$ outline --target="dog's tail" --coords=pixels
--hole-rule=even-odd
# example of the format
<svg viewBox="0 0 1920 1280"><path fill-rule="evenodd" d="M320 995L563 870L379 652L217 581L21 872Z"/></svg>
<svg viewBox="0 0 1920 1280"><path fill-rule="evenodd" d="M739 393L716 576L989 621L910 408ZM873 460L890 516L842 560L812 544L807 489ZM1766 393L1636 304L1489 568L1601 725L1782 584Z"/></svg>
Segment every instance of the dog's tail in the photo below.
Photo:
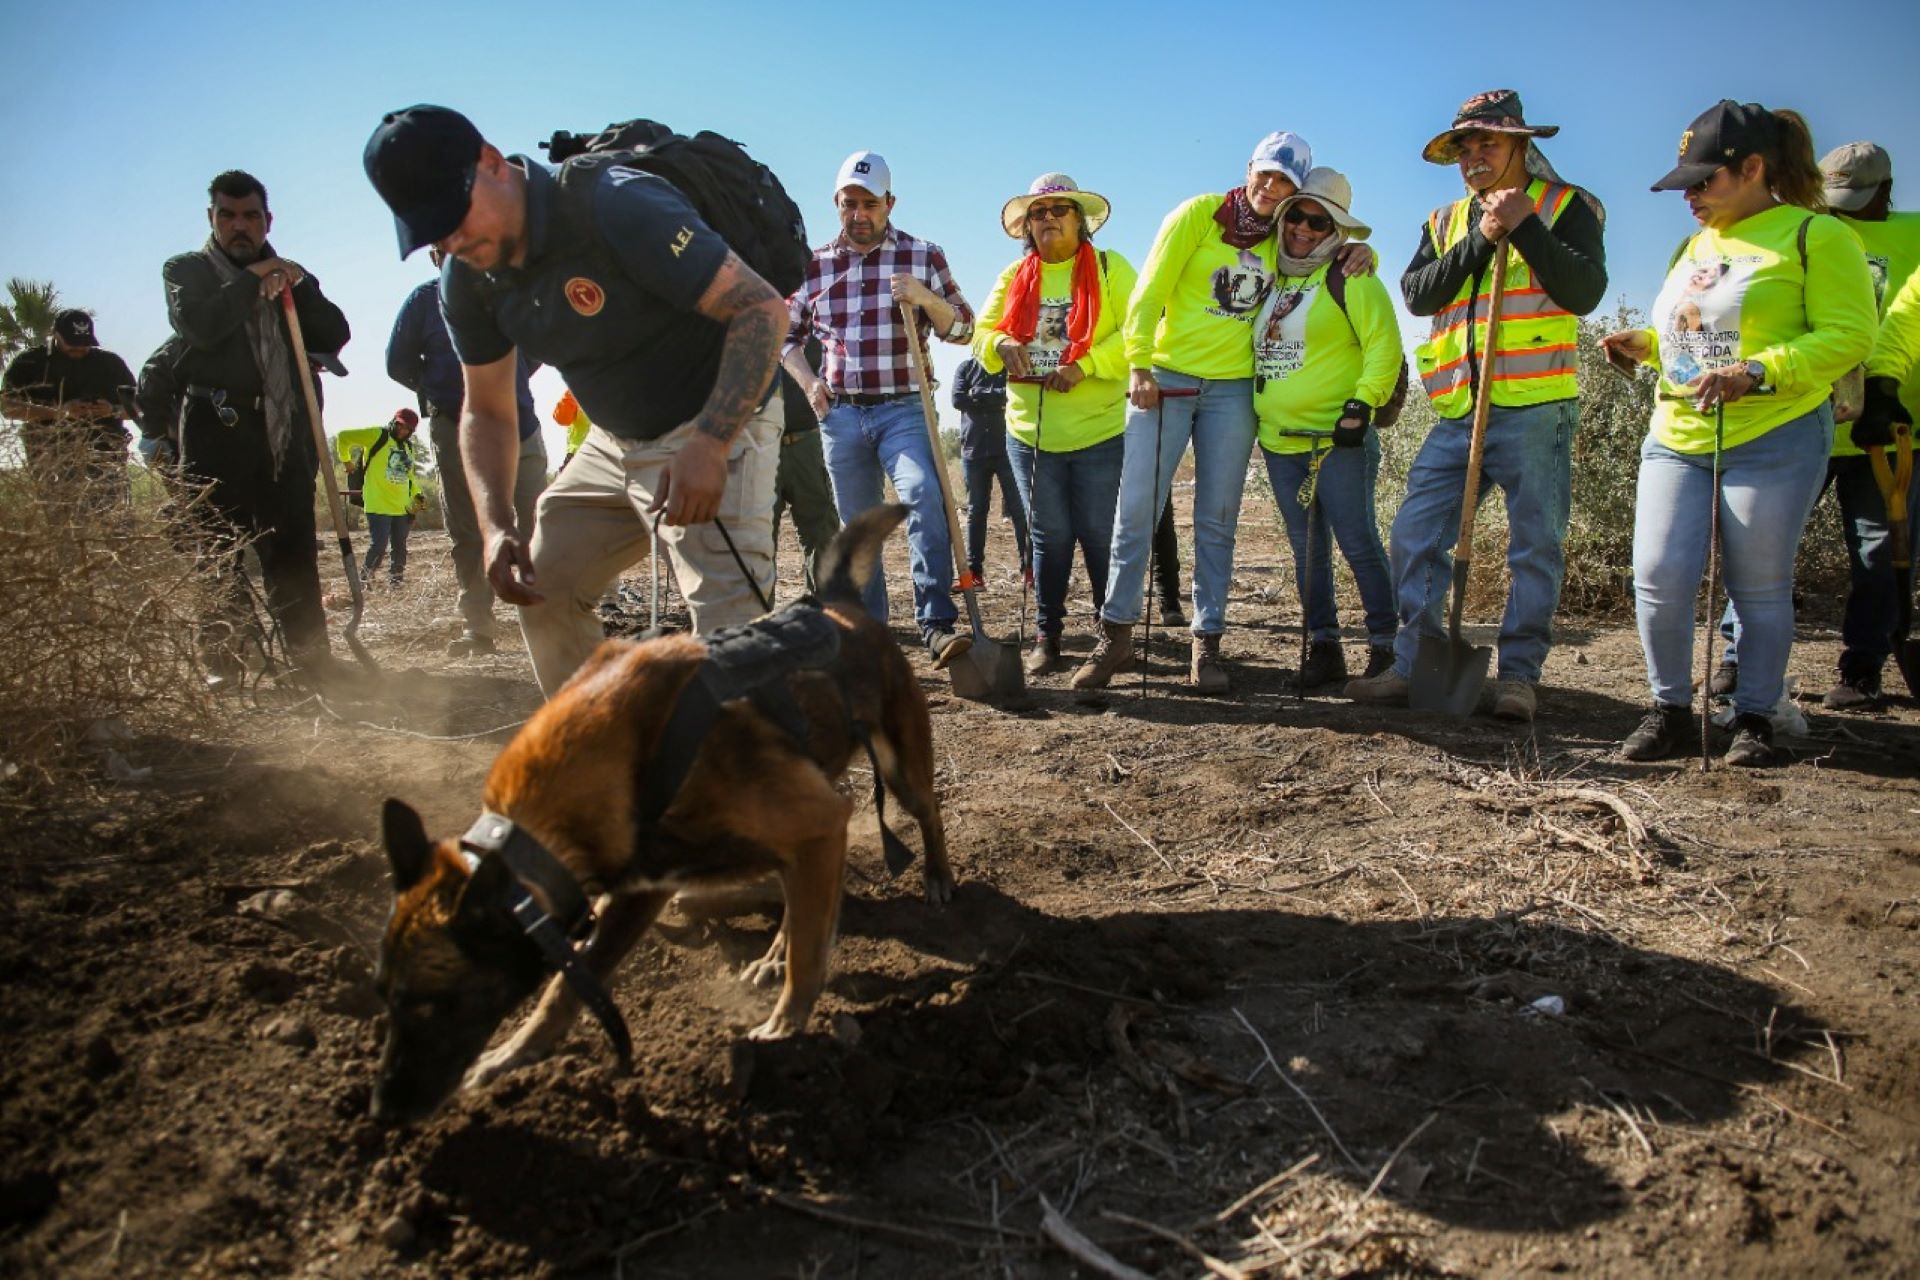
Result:
<svg viewBox="0 0 1920 1280"><path fill-rule="evenodd" d="M880 558L885 540L907 516L908 508L901 504L880 504L861 513L845 525L822 555L816 568L816 594L823 602L838 601L859 602Z"/></svg>

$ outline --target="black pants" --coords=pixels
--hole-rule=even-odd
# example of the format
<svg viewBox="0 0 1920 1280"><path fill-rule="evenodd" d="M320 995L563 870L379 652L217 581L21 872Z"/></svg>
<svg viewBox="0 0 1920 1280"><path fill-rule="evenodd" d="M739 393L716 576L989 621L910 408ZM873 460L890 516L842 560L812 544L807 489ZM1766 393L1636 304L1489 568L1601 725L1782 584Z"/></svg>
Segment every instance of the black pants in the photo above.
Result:
<svg viewBox="0 0 1920 1280"><path fill-rule="evenodd" d="M187 399L180 432L182 470L189 483L210 484L209 500L203 507L210 533L230 545L236 603L245 599L239 543L250 540L263 567L268 606L285 633L290 650L297 656L326 646L326 628L319 581L314 508L317 470L309 426L297 417L282 466L276 476L265 423L259 411L241 408L235 425L225 426L204 399Z"/></svg>
<svg viewBox="0 0 1920 1280"><path fill-rule="evenodd" d="M1170 494L1155 530L1153 548L1155 587L1161 604L1177 604L1181 598L1180 581L1179 546L1174 523Z"/></svg>

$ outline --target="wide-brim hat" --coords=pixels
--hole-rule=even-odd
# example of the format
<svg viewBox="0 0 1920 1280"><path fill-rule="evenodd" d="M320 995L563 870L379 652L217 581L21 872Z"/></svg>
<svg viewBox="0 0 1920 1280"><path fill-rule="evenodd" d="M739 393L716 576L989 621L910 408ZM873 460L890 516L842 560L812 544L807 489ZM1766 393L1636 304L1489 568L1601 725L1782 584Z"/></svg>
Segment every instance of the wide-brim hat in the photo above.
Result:
<svg viewBox="0 0 1920 1280"><path fill-rule="evenodd" d="M1349 239L1358 241L1368 239L1372 229L1350 213L1352 197L1351 184L1343 174L1329 167L1316 167L1308 172L1305 181L1296 193L1282 200L1276 211L1275 219L1282 219L1289 207L1304 200L1311 200L1325 208L1329 216L1346 232Z"/></svg>
<svg viewBox="0 0 1920 1280"><path fill-rule="evenodd" d="M1098 230L1111 215L1110 202L1103 196L1082 189L1070 176L1063 173L1051 172L1036 178L1026 193L1013 197L1002 206L1002 227L1011 238L1020 239L1025 237L1028 207L1038 199L1055 196L1072 201L1080 208L1088 235Z"/></svg>
<svg viewBox="0 0 1920 1280"><path fill-rule="evenodd" d="M1525 121L1522 103L1518 93L1508 88L1479 93L1462 103L1451 126L1428 142L1422 152L1423 158L1434 164L1449 165L1458 161L1458 141L1463 134L1478 131L1510 134L1537 138L1554 137L1559 131L1558 125L1530 125Z"/></svg>

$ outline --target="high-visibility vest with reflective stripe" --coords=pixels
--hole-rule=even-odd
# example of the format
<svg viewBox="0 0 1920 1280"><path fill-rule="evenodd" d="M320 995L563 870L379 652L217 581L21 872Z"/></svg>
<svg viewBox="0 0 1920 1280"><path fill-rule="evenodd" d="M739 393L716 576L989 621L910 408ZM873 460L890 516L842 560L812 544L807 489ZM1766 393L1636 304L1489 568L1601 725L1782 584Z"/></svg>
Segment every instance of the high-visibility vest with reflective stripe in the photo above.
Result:
<svg viewBox="0 0 1920 1280"><path fill-rule="evenodd" d="M1576 397L1578 319L1537 286L1523 256L1509 247L1507 281L1492 369L1492 403L1503 406L1525 406ZM1492 264L1477 279L1465 279L1455 300L1434 315L1429 338L1416 351L1422 383L1440 417L1453 418L1469 414L1473 404L1473 370L1489 349L1486 318L1491 299ZM1438 256L1467 236L1470 197L1432 211L1426 228ZM1576 196L1571 187L1534 180L1526 188L1537 216L1548 226L1554 225Z"/></svg>

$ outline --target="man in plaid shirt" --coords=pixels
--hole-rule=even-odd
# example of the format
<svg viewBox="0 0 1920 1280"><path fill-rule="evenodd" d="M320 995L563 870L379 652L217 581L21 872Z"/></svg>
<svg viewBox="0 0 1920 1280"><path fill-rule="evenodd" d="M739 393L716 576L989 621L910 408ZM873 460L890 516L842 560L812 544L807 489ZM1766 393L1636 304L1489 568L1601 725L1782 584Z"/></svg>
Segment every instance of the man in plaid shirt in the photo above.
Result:
<svg viewBox="0 0 1920 1280"><path fill-rule="evenodd" d="M951 596L954 556L926 423L899 304L909 304L942 340L963 346L971 340L974 315L952 278L942 248L888 225L894 202L888 165L877 153L862 150L847 158L837 177L835 203L842 234L815 252L804 283L788 300L791 325L782 359L821 421L825 460L843 522L882 502L883 474L910 510L907 526L916 620L938 670L970 647L970 637L954 633L957 613ZM883 623L889 617L884 572L878 568L864 595L868 610ZM821 376L808 367L801 349L811 335L820 338L825 358Z"/></svg>

